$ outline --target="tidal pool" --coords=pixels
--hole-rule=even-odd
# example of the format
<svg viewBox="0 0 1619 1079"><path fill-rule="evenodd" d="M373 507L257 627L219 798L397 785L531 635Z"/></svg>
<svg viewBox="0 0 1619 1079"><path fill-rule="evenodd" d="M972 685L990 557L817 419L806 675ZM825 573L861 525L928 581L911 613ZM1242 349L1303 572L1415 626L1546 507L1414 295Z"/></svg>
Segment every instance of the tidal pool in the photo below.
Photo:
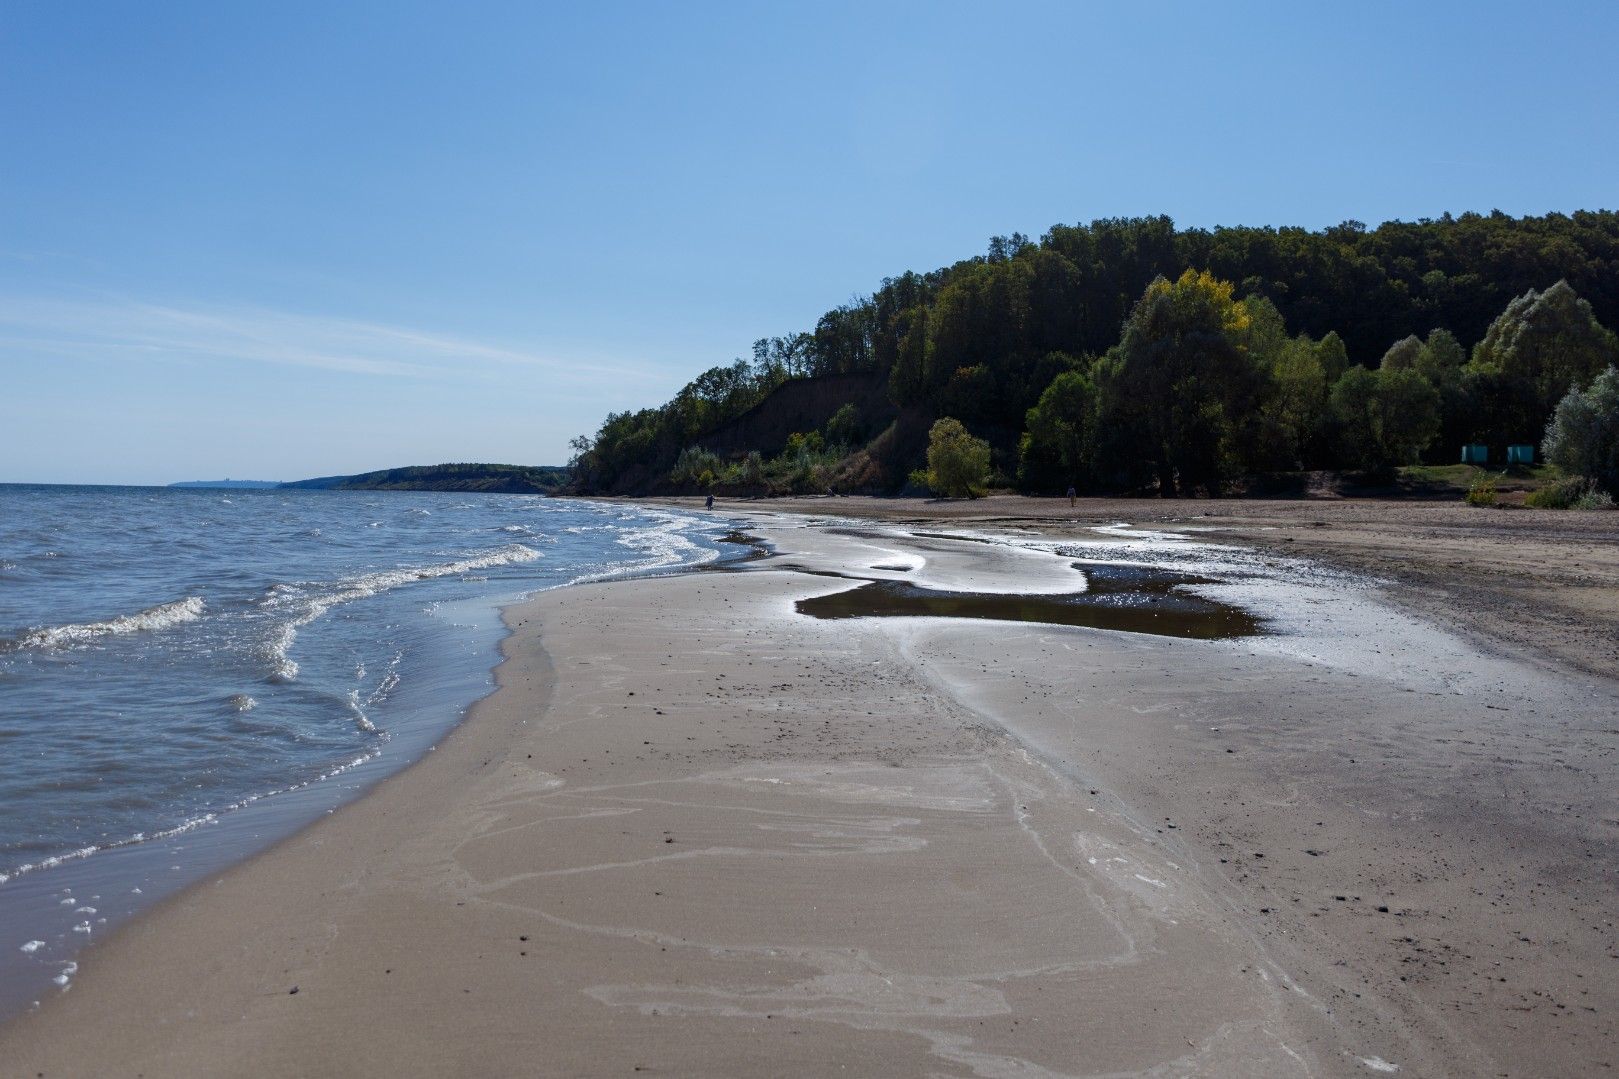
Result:
<svg viewBox="0 0 1619 1079"><path fill-rule="evenodd" d="M798 601L795 608L802 614L825 619L890 616L972 618L1072 626L1196 639L1231 639L1262 633L1262 621L1243 609L1184 590L1184 586L1212 583L1209 579L1144 567L1079 563L1074 566L1086 575L1089 587L1086 591L1063 594L1008 594L928 589L907 581L873 580L848 590Z"/></svg>

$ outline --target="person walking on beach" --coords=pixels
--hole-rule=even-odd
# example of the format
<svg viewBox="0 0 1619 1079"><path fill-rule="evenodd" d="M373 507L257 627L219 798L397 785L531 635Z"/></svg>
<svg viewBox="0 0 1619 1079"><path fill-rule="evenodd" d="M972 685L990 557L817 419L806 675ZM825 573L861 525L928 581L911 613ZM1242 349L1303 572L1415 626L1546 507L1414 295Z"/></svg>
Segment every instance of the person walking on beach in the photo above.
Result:
<svg viewBox="0 0 1619 1079"><path fill-rule="evenodd" d="M1071 508L1076 505L1077 495L1075 486L1071 485L1067 488L1067 496Z"/></svg>
<svg viewBox="0 0 1619 1079"><path fill-rule="evenodd" d="M714 498L712 494L708 494L706 498L705 509L712 510L714 503Z"/></svg>

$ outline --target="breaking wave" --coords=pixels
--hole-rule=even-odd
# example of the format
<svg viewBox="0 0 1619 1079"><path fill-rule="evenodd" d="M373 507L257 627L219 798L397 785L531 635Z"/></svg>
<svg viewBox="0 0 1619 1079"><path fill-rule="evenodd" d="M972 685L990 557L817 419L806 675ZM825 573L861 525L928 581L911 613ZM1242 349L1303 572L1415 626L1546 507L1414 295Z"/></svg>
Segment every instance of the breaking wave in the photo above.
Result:
<svg viewBox="0 0 1619 1079"><path fill-rule="evenodd" d="M541 553L521 544L513 543L483 554L442 564L375 572L339 583L333 591L309 597L293 586L274 585L264 597L264 604L272 608L302 601L302 606L293 617L281 625L268 647L268 656L272 663L271 682L285 683L296 680L300 666L289 657L300 628L314 621L336 606L371 596L417 581L467 574L480 569L531 561L541 558ZM363 730L374 730L362 713L359 724Z"/></svg>
<svg viewBox="0 0 1619 1079"><path fill-rule="evenodd" d="M161 630L196 620L203 615L205 605L202 596L190 596L131 614L121 615L99 622L33 628L0 645L11 649L30 648L54 648L75 645L106 636Z"/></svg>

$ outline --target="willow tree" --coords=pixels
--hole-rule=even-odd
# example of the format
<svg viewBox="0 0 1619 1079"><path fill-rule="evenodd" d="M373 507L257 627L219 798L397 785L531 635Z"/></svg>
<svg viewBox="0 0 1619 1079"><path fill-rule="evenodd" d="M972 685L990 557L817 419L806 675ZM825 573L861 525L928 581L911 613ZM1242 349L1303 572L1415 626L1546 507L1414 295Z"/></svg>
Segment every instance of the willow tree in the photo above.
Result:
<svg viewBox="0 0 1619 1079"><path fill-rule="evenodd" d="M1572 388L1558 405L1546 429L1542 447L1545 458L1568 474L1585 478L1611 495L1619 495L1619 369L1609 367L1595 378L1587 389Z"/></svg>
<svg viewBox="0 0 1619 1079"><path fill-rule="evenodd" d="M1529 291L1510 302L1475 348L1470 369L1474 373L1501 377L1534 405L1543 420L1571 388L1581 387L1612 364L1619 363L1619 340L1598 322L1589 303L1579 297L1568 283L1561 279L1543 292Z"/></svg>

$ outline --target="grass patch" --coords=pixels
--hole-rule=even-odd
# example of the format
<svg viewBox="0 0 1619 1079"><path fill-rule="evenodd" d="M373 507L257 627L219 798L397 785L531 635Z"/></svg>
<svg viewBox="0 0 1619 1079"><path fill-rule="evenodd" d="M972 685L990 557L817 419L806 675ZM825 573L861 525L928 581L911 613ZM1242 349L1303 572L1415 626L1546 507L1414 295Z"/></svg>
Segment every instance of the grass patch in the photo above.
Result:
<svg viewBox="0 0 1619 1079"><path fill-rule="evenodd" d="M1436 494L1451 493L1458 497L1464 497L1479 478L1482 470L1476 465L1455 464L1451 465L1418 465L1402 467L1398 471L1398 481L1401 486L1428 491ZM1544 464L1528 466L1512 466L1506 469L1489 472L1495 478L1497 494L1537 491L1558 482L1564 478L1556 467Z"/></svg>

